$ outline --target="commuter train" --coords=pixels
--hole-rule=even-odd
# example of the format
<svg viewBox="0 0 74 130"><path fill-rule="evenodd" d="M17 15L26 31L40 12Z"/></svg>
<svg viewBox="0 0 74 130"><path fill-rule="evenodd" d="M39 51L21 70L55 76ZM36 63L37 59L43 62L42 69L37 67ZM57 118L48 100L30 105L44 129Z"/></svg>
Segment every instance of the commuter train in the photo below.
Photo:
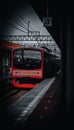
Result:
<svg viewBox="0 0 74 130"><path fill-rule="evenodd" d="M13 43L5 41L1 42L0 43L0 74L1 80L4 79L6 79L6 81L11 81L11 82L14 87L25 88L32 88L36 86L39 82L45 78L47 78L55 75L55 74L60 68L60 59L56 56L52 54L50 50L45 47L38 48L32 47L24 47L20 45Z"/></svg>

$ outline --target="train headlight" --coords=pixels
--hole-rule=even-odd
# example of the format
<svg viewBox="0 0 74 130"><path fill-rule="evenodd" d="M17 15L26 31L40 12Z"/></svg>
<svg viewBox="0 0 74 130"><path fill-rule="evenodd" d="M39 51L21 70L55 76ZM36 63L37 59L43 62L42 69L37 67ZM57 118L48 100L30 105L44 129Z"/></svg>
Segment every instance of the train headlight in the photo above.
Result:
<svg viewBox="0 0 74 130"><path fill-rule="evenodd" d="M15 82L20 83L20 80L18 79L15 80L17 81Z"/></svg>

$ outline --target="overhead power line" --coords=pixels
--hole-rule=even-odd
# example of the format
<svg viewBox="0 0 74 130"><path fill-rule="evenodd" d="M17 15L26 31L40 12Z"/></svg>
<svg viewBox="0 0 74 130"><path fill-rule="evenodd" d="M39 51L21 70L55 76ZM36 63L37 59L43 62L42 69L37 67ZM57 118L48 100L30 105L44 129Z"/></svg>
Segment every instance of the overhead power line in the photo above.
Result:
<svg viewBox="0 0 74 130"><path fill-rule="evenodd" d="M8 22L8 24L14 28L16 28L18 30L27 34L28 33L20 29L16 26Z"/></svg>
<svg viewBox="0 0 74 130"><path fill-rule="evenodd" d="M23 23L20 22L17 18L9 17L12 21L16 23L20 26L26 30L27 30L27 26L26 28Z"/></svg>
<svg viewBox="0 0 74 130"><path fill-rule="evenodd" d="M23 21L25 23L28 25L28 21L27 23L24 18L17 12L16 11L17 16L19 16ZM34 31L34 29L30 26L29 26L32 31Z"/></svg>

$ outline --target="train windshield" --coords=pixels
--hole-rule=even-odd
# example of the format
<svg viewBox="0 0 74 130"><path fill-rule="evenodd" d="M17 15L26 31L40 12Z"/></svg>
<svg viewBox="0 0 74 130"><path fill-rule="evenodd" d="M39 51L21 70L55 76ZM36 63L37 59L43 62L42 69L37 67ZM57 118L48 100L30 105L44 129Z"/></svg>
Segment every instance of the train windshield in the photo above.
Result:
<svg viewBox="0 0 74 130"><path fill-rule="evenodd" d="M41 60L41 52L36 50L24 50L23 53L23 58L26 59L26 58L33 59Z"/></svg>
<svg viewBox="0 0 74 130"><path fill-rule="evenodd" d="M30 50L26 49L28 50L24 49L26 50L15 50L14 53L14 67L18 68L21 69L19 68L24 69L37 69L41 67L41 51L37 50L33 50L29 49Z"/></svg>

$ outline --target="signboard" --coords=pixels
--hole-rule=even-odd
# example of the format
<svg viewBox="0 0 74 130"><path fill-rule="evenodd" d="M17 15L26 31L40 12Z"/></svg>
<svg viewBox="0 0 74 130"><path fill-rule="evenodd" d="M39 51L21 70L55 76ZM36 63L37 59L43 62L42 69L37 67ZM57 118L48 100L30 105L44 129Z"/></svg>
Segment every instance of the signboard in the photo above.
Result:
<svg viewBox="0 0 74 130"><path fill-rule="evenodd" d="M24 77L29 76L42 76L42 71L38 71L34 70L36 71L26 70L13 70L13 76L26 76Z"/></svg>
<svg viewBox="0 0 74 130"><path fill-rule="evenodd" d="M52 25L52 18L50 17L44 17L43 20L43 26L46 26L44 27L49 26L51 27Z"/></svg>

